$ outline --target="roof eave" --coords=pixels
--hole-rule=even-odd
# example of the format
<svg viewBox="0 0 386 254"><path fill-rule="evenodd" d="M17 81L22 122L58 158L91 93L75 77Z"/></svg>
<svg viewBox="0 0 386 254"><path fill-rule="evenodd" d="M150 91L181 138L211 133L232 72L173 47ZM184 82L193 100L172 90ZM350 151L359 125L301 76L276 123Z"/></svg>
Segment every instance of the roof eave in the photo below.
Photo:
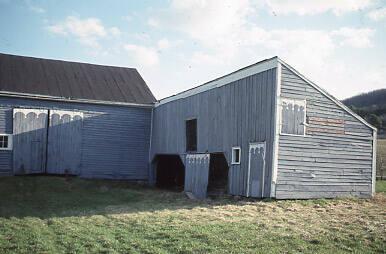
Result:
<svg viewBox="0 0 386 254"><path fill-rule="evenodd" d="M122 106L131 107L139 107L150 108L154 107L154 103L144 104L140 103L120 102L106 101L100 100L78 99L76 99L61 97L45 95L36 94L24 93L20 93L4 91L0 91L0 96L5 97L20 98L31 99L40 100L55 101L71 103L95 104L102 105Z"/></svg>

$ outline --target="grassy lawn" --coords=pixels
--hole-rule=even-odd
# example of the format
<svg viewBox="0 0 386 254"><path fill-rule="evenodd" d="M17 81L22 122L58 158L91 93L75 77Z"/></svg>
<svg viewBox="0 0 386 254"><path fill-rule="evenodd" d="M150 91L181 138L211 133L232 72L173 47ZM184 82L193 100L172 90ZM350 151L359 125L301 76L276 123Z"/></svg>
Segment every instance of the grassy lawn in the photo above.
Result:
<svg viewBox="0 0 386 254"><path fill-rule="evenodd" d="M11 177L0 179L0 253L193 253L300 253L383 253L386 249L386 193L378 193L374 199L350 199L291 201L256 201L243 199L225 198L202 201L187 200L183 194L157 190L141 186L131 185L123 182L84 180L74 178L67 181L63 178L53 177ZM379 189L384 191L384 181Z"/></svg>

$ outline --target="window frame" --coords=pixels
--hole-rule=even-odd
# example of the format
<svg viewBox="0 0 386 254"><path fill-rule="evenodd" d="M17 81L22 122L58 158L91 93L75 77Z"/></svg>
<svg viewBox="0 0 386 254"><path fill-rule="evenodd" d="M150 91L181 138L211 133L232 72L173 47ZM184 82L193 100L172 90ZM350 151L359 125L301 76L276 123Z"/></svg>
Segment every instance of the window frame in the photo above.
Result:
<svg viewBox="0 0 386 254"><path fill-rule="evenodd" d="M6 148L2 147L0 147L0 150L12 150L13 148L13 135L11 134L0 133L0 136L7 136L8 138L8 146Z"/></svg>
<svg viewBox="0 0 386 254"><path fill-rule="evenodd" d="M233 165L237 165L241 164L241 147L239 146L234 146L233 148L232 146L231 159L231 164ZM238 163L236 160L235 162L235 151L239 150L237 151L239 151L239 159Z"/></svg>
<svg viewBox="0 0 386 254"><path fill-rule="evenodd" d="M279 133L280 135L289 136L294 136L303 137L307 136L306 133L306 127L308 126L307 119L307 100L305 99L290 98L286 97L282 97L281 99L280 97L280 106L279 129L280 129ZM304 107L304 118L302 123L303 127L303 134L299 134L283 133L282 131L283 121L282 123L283 117L282 119L283 102L286 102L284 101L289 101L293 102L293 106L294 104L295 106L296 102L301 102L300 105L301 103Z"/></svg>
<svg viewBox="0 0 386 254"><path fill-rule="evenodd" d="M198 150L198 118L196 117L193 117L185 119L185 152L188 153L197 152ZM188 121L191 121L194 120L196 121L196 134L195 132L196 139L195 146L196 144L195 150L188 150L188 140L187 125Z"/></svg>

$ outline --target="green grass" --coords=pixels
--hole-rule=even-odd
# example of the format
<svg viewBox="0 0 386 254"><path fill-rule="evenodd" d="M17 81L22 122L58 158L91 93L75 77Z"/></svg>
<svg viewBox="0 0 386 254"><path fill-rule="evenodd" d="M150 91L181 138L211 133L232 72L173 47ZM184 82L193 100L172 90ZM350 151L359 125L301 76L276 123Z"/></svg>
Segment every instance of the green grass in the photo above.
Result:
<svg viewBox="0 0 386 254"><path fill-rule="evenodd" d="M384 179L386 179L386 139L378 139L377 142L377 176L379 176L383 175Z"/></svg>
<svg viewBox="0 0 386 254"><path fill-rule="evenodd" d="M386 180L377 180L376 183L376 192L381 192L386 193Z"/></svg>
<svg viewBox="0 0 386 254"><path fill-rule="evenodd" d="M10 177L0 179L0 253L208 253L363 253L384 253L386 238L385 222L386 218L386 194L380 193L373 199L351 199L287 201L256 201L244 199L222 198L213 200L197 201L188 200L182 193L162 191L137 185L131 185L124 182L85 180L73 178L67 181L63 178L53 177Z"/></svg>

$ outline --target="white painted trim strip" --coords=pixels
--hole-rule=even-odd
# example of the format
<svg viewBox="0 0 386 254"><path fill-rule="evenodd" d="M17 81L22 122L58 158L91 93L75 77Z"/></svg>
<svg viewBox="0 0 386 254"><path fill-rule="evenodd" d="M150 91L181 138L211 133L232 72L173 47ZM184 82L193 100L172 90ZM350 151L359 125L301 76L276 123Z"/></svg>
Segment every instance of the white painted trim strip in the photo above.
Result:
<svg viewBox="0 0 386 254"><path fill-rule="evenodd" d="M373 197L375 193L376 181L376 166L377 160L376 162L377 150L377 132L375 129L373 132L373 149L372 172L372 195Z"/></svg>
<svg viewBox="0 0 386 254"><path fill-rule="evenodd" d="M209 82L202 85L169 97L162 99L157 103L156 102L156 107L172 101L184 98L206 91L226 85L230 83L244 78L249 76L269 70L277 67L277 57L275 57L255 64L239 70Z"/></svg>
<svg viewBox="0 0 386 254"><path fill-rule="evenodd" d="M59 101L63 102L80 103L94 104L107 105L124 106L135 107L146 107L144 108L150 107L150 108L154 106L154 104L146 104L128 103L122 102L102 101L98 100L76 99L71 99L62 97L58 97L45 95L34 94L24 93L20 93L4 91L0 91L0 96L8 97L23 98L32 99L36 99L52 101Z"/></svg>
<svg viewBox="0 0 386 254"><path fill-rule="evenodd" d="M281 106L281 98L280 100L281 92L281 73L282 67L280 63L280 62L277 63L276 84L275 105L276 109L274 118L275 122L274 137L273 145L272 168L272 175L270 193L270 197L275 199L276 195L276 186L277 182L278 166L279 141L280 135L280 130L281 122L280 124Z"/></svg>
<svg viewBox="0 0 386 254"><path fill-rule="evenodd" d="M361 122L370 128L374 130L376 130L376 128L367 122L361 117L355 113L341 102L323 89L305 77L300 73L292 67L279 58L277 58L280 63L293 72L297 75L307 83L313 87L325 96L334 102L348 113Z"/></svg>

